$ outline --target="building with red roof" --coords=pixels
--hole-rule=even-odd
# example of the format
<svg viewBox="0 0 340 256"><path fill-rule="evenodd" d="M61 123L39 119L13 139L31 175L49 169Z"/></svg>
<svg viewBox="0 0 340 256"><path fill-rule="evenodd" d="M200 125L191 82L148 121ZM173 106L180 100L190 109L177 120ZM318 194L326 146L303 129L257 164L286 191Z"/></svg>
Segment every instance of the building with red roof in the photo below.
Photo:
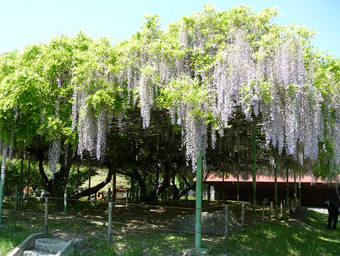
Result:
<svg viewBox="0 0 340 256"><path fill-rule="evenodd" d="M210 174L205 178L204 176L203 181L209 191L213 188L215 200L238 200L252 202L253 192L253 178L251 174L248 179L244 179L240 176L236 177L230 174L223 179L221 174ZM297 176L294 183L294 177L290 176L288 180L289 195L289 199L294 199L295 185L297 188L297 199L301 199L302 205L314 205L322 203L322 198L326 196L332 200L337 201L338 196L337 183L326 182L319 179L316 179L311 176L305 175L299 177ZM275 201L275 176L256 175L256 188L257 202L264 202ZM277 185L278 201L285 200L287 199L287 180L281 177L277 177Z"/></svg>

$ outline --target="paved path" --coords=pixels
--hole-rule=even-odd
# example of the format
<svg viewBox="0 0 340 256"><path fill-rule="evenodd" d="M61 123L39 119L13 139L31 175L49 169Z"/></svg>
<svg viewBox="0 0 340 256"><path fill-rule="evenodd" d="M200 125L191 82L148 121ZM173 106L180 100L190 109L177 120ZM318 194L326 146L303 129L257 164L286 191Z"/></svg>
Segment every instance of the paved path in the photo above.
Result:
<svg viewBox="0 0 340 256"><path fill-rule="evenodd" d="M312 210L320 213L328 214L328 212L327 208L323 208L313 207L308 207L308 210Z"/></svg>

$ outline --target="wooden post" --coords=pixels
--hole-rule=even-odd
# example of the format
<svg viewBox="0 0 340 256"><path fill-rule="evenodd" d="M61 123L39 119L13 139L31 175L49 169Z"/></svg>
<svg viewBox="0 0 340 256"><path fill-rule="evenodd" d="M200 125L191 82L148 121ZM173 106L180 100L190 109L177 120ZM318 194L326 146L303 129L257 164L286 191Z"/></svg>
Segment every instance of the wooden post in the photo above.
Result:
<svg viewBox="0 0 340 256"><path fill-rule="evenodd" d="M29 198L29 194L30 182L30 158L28 161L28 168L27 172L28 171L27 180L27 184L26 199L28 202Z"/></svg>
<svg viewBox="0 0 340 256"><path fill-rule="evenodd" d="M20 205L23 205L23 167L24 169L23 164L24 160L22 155L21 162L20 178L20 188L19 193L20 197L19 201L20 199Z"/></svg>
<svg viewBox="0 0 340 256"><path fill-rule="evenodd" d="M278 213L278 197L277 193L278 195L277 190L277 150L274 149L275 166L275 217L277 217Z"/></svg>
<svg viewBox="0 0 340 256"><path fill-rule="evenodd" d="M109 188L108 191L108 202L111 202L111 188Z"/></svg>
<svg viewBox="0 0 340 256"><path fill-rule="evenodd" d="M257 198L256 191L256 154L256 129L254 124L252 131L252 135L253 157L253 224L256 225L256 196Z"/></svg>
<svg viewBox="0 0 340 256"><path fill-rule="evenodd" d="M45 234L47 237L48 231L48 197L45 197Z"/></svg>
<svg viewBox="0 0 340 256"><path fill-rule="evenodd" d="M282 200L280 203L281 214L281 218L283 215L283 211Z"/></svg>
<svg viewBox="0 0 340 256"><path fill-rule="evenodd" d="M77 193L79 193L79 189L80 183L79 181L80 177L80 165L78 162L77 173Z"/></svg>
<svg viewBox="0 0 340 256"><path fill-rule="evenodd" d="M17 211L18 201L18 185L16 185L15 196L15 201L14 210Z"/></svg>
<svg viewBox="0 0 340 256"><path fill-rule="evenodd" d="M111 238L111 234L112 220L112 202L109 202L109 209L108 224L108 238L107 242L110 243Z"/></svg>
<svg viewBox="0 0 340 256"><path fill-rule="evenodd" d="M245 206L244 202L242 202L242 206L241 219L241 226L243 229L244 225L244 216Z"/></svg>
<svg viewBox="0 0 340 256"><path fill-rule="evenodd" d="M297 206L297 187L296 176L296 172L294 168L294 208L298 207Z"/></svg>
<svg viewBox="0 0 340 256"><path fill-rule="evenodd" d="M229 228L228 221L228 216L229 218L228 213L228 205L226 205L225 208L225 239L229 238L228 237L228 226Z"/></svg>
<svg viewBox="0 0 340 256"><path fill-rule="evenodd" d="M264 220L264 213L265 203L263 200L262 213L262 223Z"/></svg>
<svg viewBox="0 0 340 256"><path fill-rule="evenodd" d="M301 173L299 176L299 205L300 207L302 203L301 190Z"/></svg>
<svg viewBox="0 0 340 256"><path fill-rule="evenodd" d="M274 202L270 202L270 207L269 216L269 220L271 220L272 213L273 203Z"/></svg>
<svg viewBox="0 0 340 256"><path fill-rule="evenodd" d="M207 186L207 191L208 201L210 204L211 200L211 186L209 183Z"/></svg>
<svg viewBox="0 0 340 256"><path fill-rule="evenodd" d="M66 216L67 212L67 186L65 187L64 196L64 216Z"/></svg>
<svg viewBox="0 0 340 256"><path fill-rule="evenodd" d="M115 213L115 209L117 188L117 170L116 165L117 167L116 162L116 154L115 152L114 159L114 172L112 178L112 198L113 206L113 210L112 211L114 215Z"/></svg>
<svg viewBox="0 0 340 256"><path fill-rule="evenodd" d="M237 176L237 200L239 203L239 173Z"/></svg>
<svg viewBox="0 0 340 256"><path fill-rule="evenodd" d="M185 197L186 205L188 205L189 191L187 191ZM184 185L187 187L187 184Z"/></svg>
<svg viewBox="0 0 340 256"><path fill-rule="evenodd" d="M225 200L225 196L224 187L225 183L224 178L224 169L223 167L222 174L222 201Z"/></svg>
<svg viewBox="0 0 340 256"><path fill-rule="evenodd" d="M287 200L287 210L289 210L289 170L288 165L288 161L287 159L286 168L286 172L287 180L286 182L287 186L287 190L286 192L287 196L286 194Z"/></svg>

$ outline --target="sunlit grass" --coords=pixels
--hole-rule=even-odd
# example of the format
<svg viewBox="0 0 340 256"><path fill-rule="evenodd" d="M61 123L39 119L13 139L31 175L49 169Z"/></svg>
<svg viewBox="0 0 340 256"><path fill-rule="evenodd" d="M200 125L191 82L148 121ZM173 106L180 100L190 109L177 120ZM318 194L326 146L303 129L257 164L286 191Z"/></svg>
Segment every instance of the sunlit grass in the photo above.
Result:
<svg viewBox="0 0 340 256"><path fill-rule="evenodd" d="M226 241L223 236L202 235L202 247L209 249L209 255L309 255L339 255L340 231L330 231L326 229L327 215L315 212L309 215L307 224L314 228L314 232L283 219L263 222L253 226L249 226L241 233L230 235ZM114 232L110 243L107 243L107 226L100 221L66 218L60 217L50 219L49 228L59 230L66 233L79 234L86 233L86 249L81 253L74 253L73 256L100 255L176 255L188 248L193 248L195 244L195 237L190 234L174 232L169 230L159 229L144 219L139 221L136 217L129 219L124 215L114 217L120 221L128 221L130 225L122 225L118 224L114 226ZM6 230L0 230L0 256L5 255L26 238L30 233L43 232L43 220L38 216L14 212L9 215L4 215L9 223ZM107 207L87 205L90 211L97 211L99 207L105 213ZM82 204L75 205L88 215ZM135 215L141 212L142 208L136 208ZM129 214L132 214L130 207Z"/></svg>

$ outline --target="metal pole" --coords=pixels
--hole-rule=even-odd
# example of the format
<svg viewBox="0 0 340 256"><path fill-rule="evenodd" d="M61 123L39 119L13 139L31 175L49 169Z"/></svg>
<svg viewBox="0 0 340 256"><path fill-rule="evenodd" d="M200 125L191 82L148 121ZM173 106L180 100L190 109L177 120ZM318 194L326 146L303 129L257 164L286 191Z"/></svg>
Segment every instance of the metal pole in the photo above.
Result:
<svg viewBox="0 0 340 256"><path fill-rule="evenodd" d="M48 231L48 197L45 197L45 234L47 237Z"/></svg>
<svg viewBox="0 0 340 256"><path fill-rule="evenodd" d="M202 172L203 174L202 168L202 150L199 150L199 155L197 159L196 181L196 216L195 235L195 248L201 248L201 217L202 197Z"/></svg>
<svg viewBox="0 0 340 256"><path fill-rule="evenodd" d="M226 205L225 208L225 239L229 238L228 237L228 226L229 228L228 217L229 217L228 214L228 205Z"/></svg>
<svg viewBox="0 0 340 256"><path fill-rule="evenodd" d="M109 202L109 209L108 224L108 243L110 243L111 238L111 234L112 218L112 202Z"/></svg>
<svg viewBox="0 0 340 256"><path fill-rule="evenodd" d="M64 196L64 216L66 216L67 212L67 186L65 187Z"/></svg>

